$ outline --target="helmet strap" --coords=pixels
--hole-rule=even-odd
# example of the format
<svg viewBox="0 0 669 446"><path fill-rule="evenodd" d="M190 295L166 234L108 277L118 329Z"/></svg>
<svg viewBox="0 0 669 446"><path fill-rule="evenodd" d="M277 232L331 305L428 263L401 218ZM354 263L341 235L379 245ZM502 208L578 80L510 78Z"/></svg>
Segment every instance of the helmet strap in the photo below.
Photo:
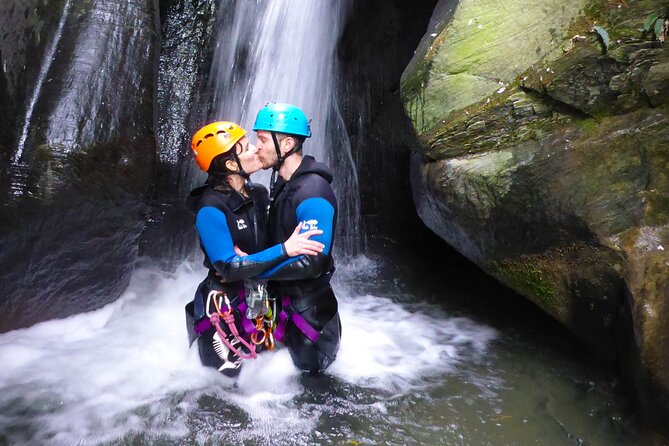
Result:
<svg viewBox="0 0 669 446"><path fill-rule="evenodd" d="M272 169L272 173L270 181L270 206L274 196L274 191L277 179L277 174L285 159L281 154L280 150L280 146L275 132L270 132L271 134L277 156L277 161ZM268 206L268 212L269 210L269 204Z"/></svg>
<svg viewBox="0 0 669 446"><path fill-rule="evenodd" d="M277 169L280 168L283 163L285 159L285 157L281 155L279 142L275 132L271 132L271 134L277 156L277 162L275 166L273 166Z"/></svg>
<svg viewBox="0 0 669 446"><path fill-rule="evenodd" d="M233 158L237 164L238 168L239 169L237 173L242 176L245 180L248 180L250 176L245 171L242 166L237 153L236 148L239 144L241 148L240 142L236 142L232 149L233 153L232 154Z"/></svg>
<svg viewBox="0 0 669 446"><path fill-rule="evenodd" d="M277 154L277 161L273 167L270 182L270 205L268 205L268 212L272 201L273 201L276 182L278 179L277 174L287 157L297 152L297 144L289 151L285 155L281 155L279 142L275 132L270 132L273 140L275 150Z"/></svg>

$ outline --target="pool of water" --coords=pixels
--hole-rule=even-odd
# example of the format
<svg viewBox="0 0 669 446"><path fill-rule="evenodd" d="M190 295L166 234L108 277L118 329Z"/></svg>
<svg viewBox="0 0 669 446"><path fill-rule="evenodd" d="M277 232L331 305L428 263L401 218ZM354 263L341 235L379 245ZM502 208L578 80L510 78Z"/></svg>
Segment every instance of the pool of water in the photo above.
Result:
<svg viewBox="0 0 669 446"><path fill-rule="evenodd" d="M203 275L202 266L185 263L173 274L149 267L138 269L121 299L99 310L0 335L0 443L45 445L100 444L191 445L211 444L362 445L632 445L663 444L661 439L638 428L634 412L626 406L615 377L592 361L579 344L536 311L524 310L500 317L495 308L477 312L476 306L506 298L497 286L460 287L455 279L453 288L422 282L408 269L392 270L363 256L348 262L340 260L334 287L340 303L343 332L339 357L323 377L305 376L295 369L286 350L262 354L257 360L245 363L241 375L234 381L200 365L196 350L188 349L183 308Z"/></svg>

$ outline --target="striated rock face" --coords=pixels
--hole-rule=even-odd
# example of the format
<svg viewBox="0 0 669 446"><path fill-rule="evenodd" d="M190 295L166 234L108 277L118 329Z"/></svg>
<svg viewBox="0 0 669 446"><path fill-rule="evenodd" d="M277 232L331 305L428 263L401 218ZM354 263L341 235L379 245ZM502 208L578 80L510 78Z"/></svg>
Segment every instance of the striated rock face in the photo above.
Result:
<svg viewBox="0 0 669 446"><path fill-rule="evenodd" d="M0 289L4 290L0 303L0 331L25 326L34 322L97 308L115 299L127 284L137 253L139 236L143 228L147 197L154 176L155 144L153 136L153 90L157 35L157 10L153 0L97 0L82 2L71 0L11 0L0 5L3 35L0 47L3 69L0 79L2 121L0 125Z"/></svg>
<svg viewBox="0 0 669 446"><path fill-rule="evenodd" d="M454 9L442 8L443 28L426 36L402 78L402 96L422 145L414 152L412 162L413 197L422 220L437 234L500 281L527 297L576 333L604 357L616 362L634 381L641 400L661 420L669 413L669 232L669 49L640 31L647 16L655 11L669 15L661 1L621 2L556 2L548 0L516 6L516 2L462 2ZM592 30L594 24L606 29L610 38L608 50Z"/></svg>
<svg viewBox="0 0 669 446"><path fill-rule="evenodd" d="M156 175L151 214L140 241L140 255L150 257L168 269L173 267L189 254L194 252L198 242L193 229L192 214L184 207L185 199L192 186L193 170L197 170L190 151L190 140L193 132L198 129L208 114L210 92L207 88L213 50L216 43L214 30L218 7L228 8L229 4L211 0L184 1L180 0L164 0L160 2L161 18L161 44L158 68L155 117L158 152Z"/></svg>

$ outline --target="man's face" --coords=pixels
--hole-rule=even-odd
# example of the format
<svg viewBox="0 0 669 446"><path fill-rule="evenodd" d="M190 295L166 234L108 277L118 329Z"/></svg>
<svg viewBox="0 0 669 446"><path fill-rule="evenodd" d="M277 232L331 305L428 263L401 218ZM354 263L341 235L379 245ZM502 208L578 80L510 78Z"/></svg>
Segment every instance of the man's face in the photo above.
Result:
<svg viewBox="0 0 669 446"><path fill-rule="evenodd" d="M263 169L271 168L276 164L278 160L271 133L267 131L259 130L257 133L257 145L258 152L257 154L262 164Z"/></svg>

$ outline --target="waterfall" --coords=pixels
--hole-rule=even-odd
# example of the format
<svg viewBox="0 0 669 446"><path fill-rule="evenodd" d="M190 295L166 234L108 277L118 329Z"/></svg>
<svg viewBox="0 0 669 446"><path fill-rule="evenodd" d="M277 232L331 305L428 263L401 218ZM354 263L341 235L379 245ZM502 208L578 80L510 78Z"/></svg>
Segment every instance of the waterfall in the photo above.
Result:
<svg viewBox="0 0 669 446"><path fill-rule="evenodd" d="M41 95L42 88L46 80L53 61L56 56L56 51L62 36L64 25L68 16L71 5L71 0L67 0L64 6L60 19L53 37L45 51L36 82L29 100L24 117L24 122L15 152L11 159L11 164L9 169L11 181L10 187L11 191L14 196L22 196L27 186L28 178L28 163L21 160L31 126L34 109Z"/></svg>
<svg viewBox="0 0 669 446"><path fill-rule="evenodd" d="M257 111L269 102L285 102L299 106L311 120L312 137L305 143L304 152L329 165L336 173L333 185L339 203L337 242L339 253L354 254L360 251L362 237L357 173L352 159L350 142L336 100L336 82L337 66L335 50L348 10L348 0L328 1L300 0L247 1L222 1L219 11L216 44L209 83L212 97L210 120L221 119L235 121L250 130ZM269 172L255 174L254 180L268 184Z"/></svg>
<svg viewBox="0 0 669 446"><path fill-rule="evenodd" d="M69 13L71 0L67 0L53 38L50 43L45 52L36 83L29 101L24 120L24 125L18 142L17 149L12 159L12 164L15 165L19 163L24 150L33 114L34 108L40 96L42 87L45 81L52 63L55 58L55 53L62 35L64 25Z"/></svg>

